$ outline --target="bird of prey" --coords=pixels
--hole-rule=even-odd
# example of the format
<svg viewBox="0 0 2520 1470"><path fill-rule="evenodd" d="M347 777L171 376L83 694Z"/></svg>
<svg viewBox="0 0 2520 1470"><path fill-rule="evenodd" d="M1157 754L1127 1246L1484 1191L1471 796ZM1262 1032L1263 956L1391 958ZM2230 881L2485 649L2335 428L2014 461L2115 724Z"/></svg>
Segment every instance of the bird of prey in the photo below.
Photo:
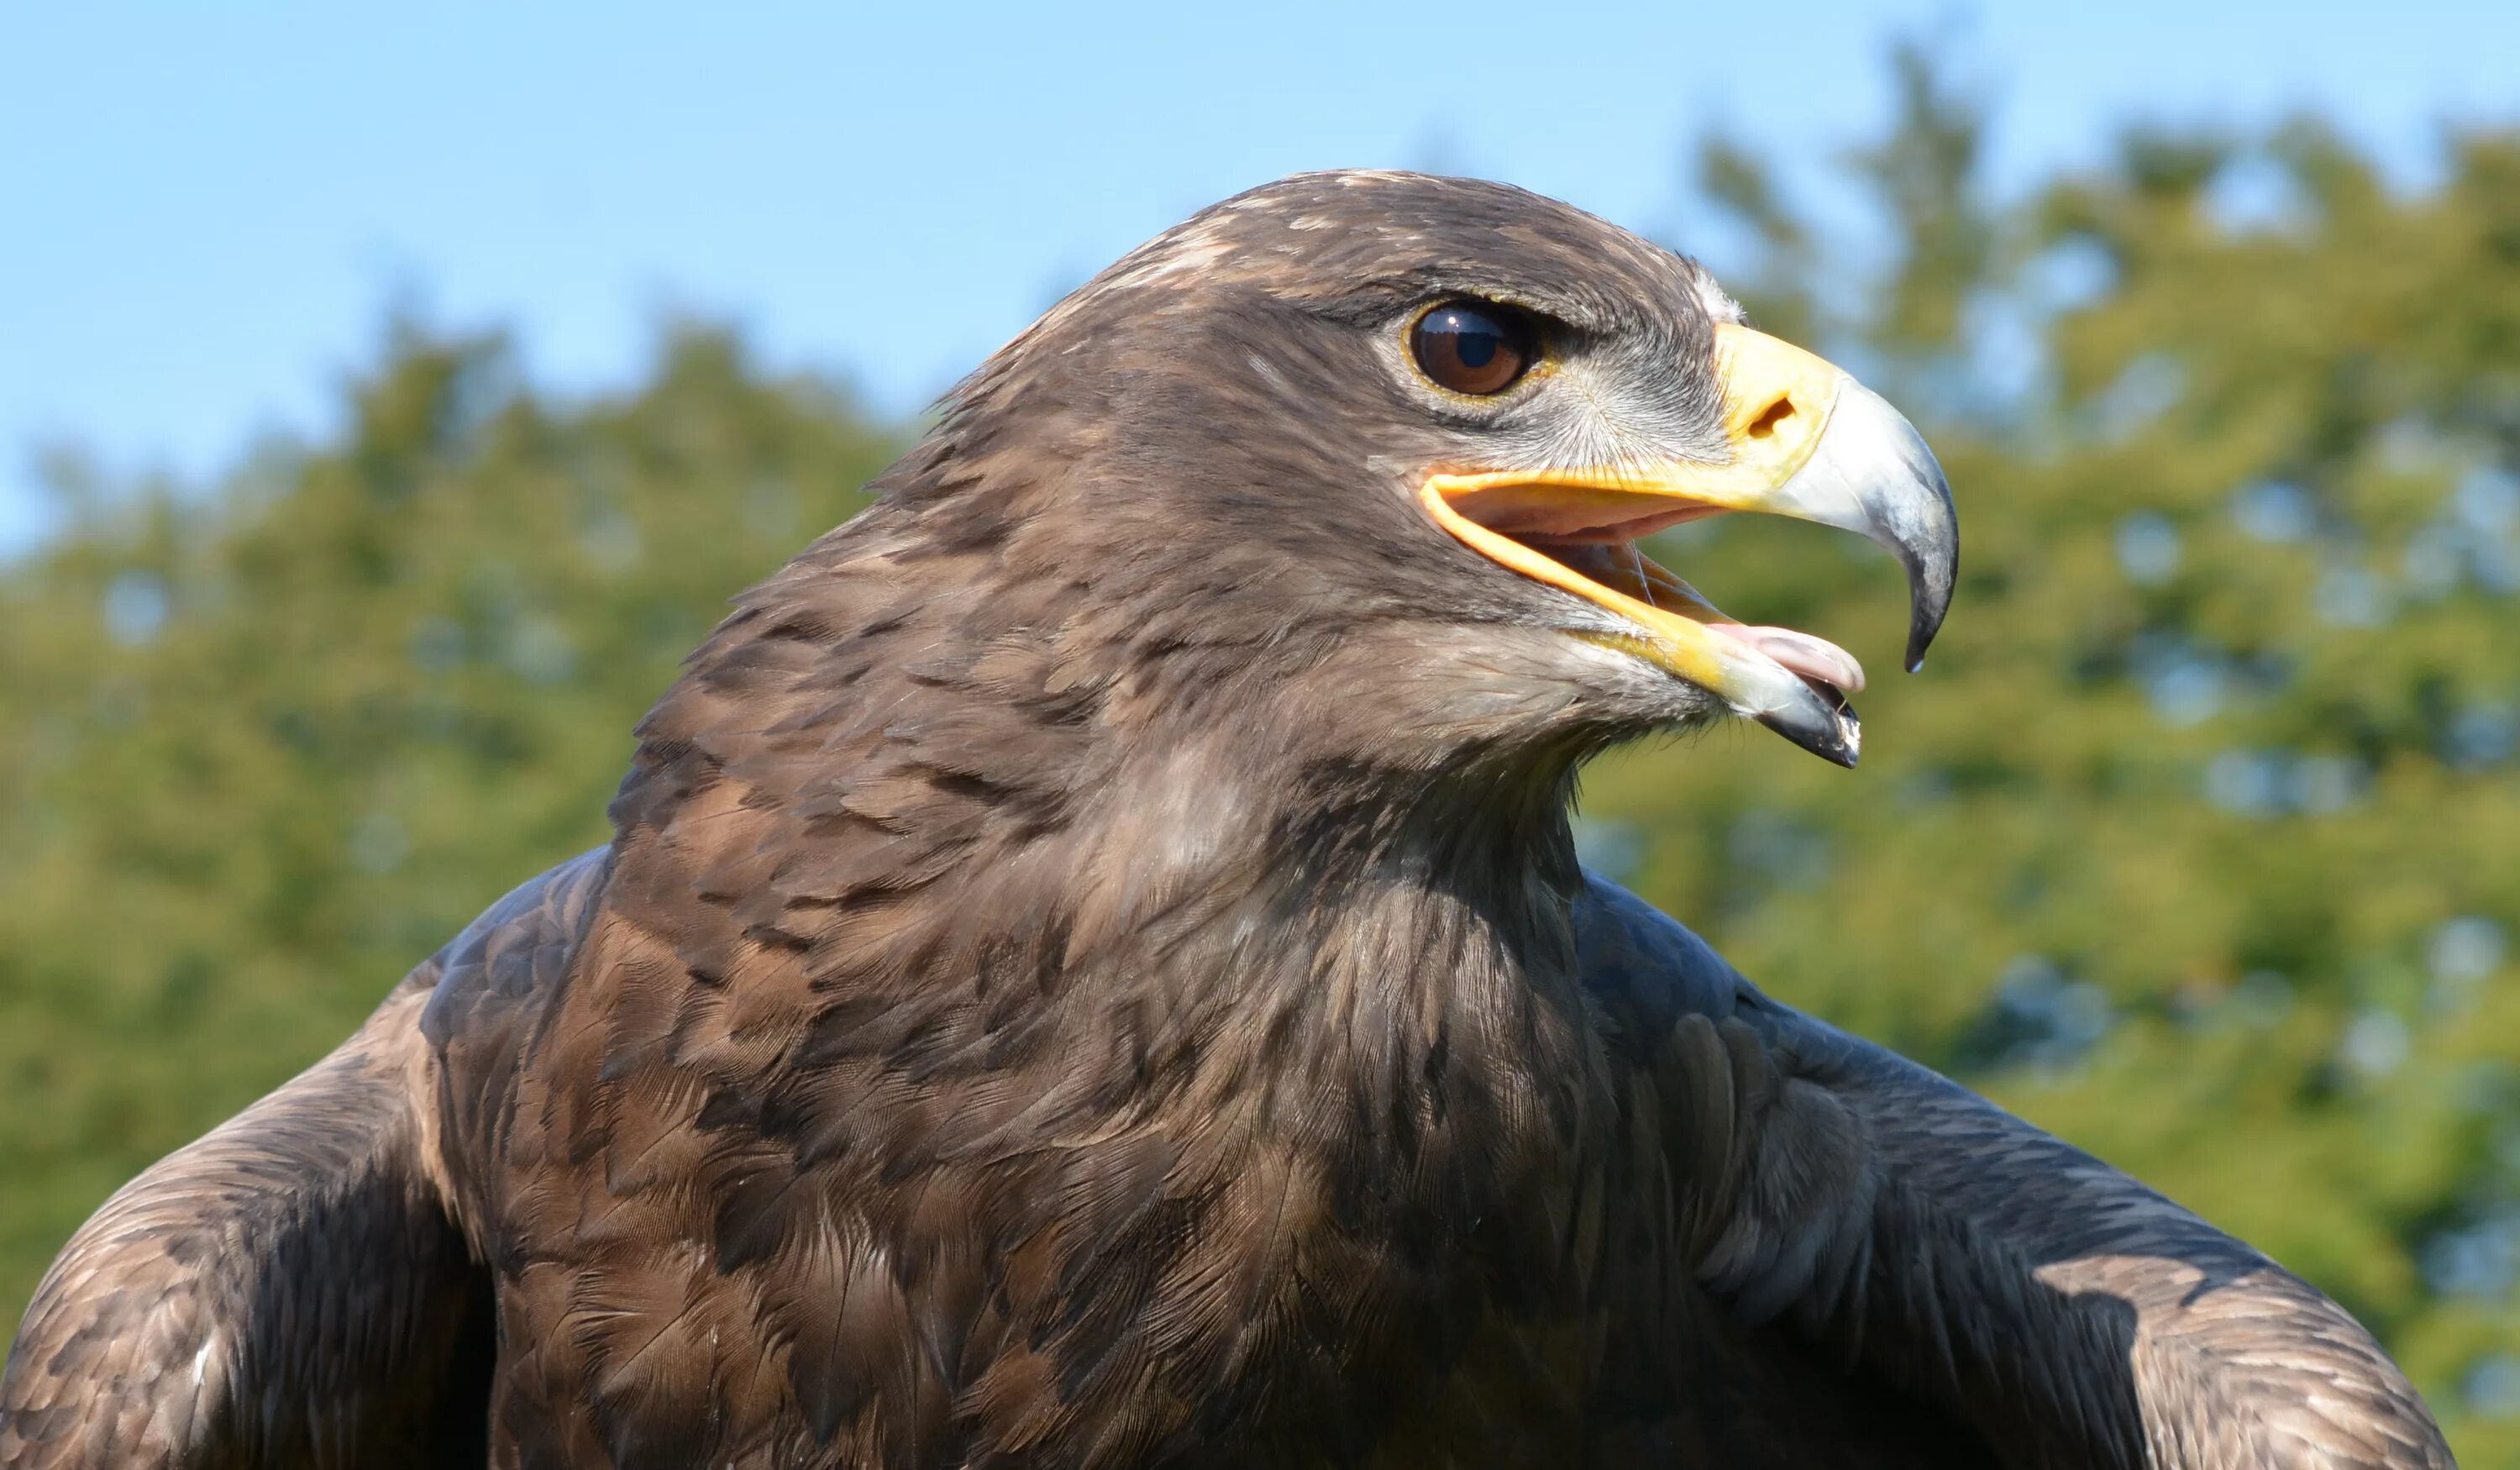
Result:
<svg viewBox="0 0 2520 1470"><path fill-rule="evenodd" d="M16 1338L0 1402L6 1466L942 1466L2442 1467L2452 1462L2420 1400L2346 1313L2244 1244L1936 1076L1768 999L1682 926L1578 867L1567 810L1584 760L1635 735L1743 715L1838 763L1857 760L1856 660L1811 635L1732 623L1635 546L1650 530L1720 512L1773 512L1862 532L1907 564L1912 664L1952 598L1958 530L1943 473L1905 419L1820 357L1757 333L1697 264L1568 206L1494 183L1350 171L1283 179L1214 206L1119 260L977 369L860 513L742 597L642 723L608 844L524 884L407 977L340 1050L113 1195L63 1251Z"/></svg>

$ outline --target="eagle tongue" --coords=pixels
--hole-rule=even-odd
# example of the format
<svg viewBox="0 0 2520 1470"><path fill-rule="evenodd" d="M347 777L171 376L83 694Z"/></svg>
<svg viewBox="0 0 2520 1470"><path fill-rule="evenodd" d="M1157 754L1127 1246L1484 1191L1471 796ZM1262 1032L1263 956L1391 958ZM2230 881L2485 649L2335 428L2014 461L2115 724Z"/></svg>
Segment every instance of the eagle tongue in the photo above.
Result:
<svg viewBox="0 0 2520 1470"><path fill-rule="evenodd" d="M1867 682L1860 662L1845 650L1824 640L1792 629L1712 621L1704 625L1748 646L1794 674L1844 692L1862 691Z"/></svg>

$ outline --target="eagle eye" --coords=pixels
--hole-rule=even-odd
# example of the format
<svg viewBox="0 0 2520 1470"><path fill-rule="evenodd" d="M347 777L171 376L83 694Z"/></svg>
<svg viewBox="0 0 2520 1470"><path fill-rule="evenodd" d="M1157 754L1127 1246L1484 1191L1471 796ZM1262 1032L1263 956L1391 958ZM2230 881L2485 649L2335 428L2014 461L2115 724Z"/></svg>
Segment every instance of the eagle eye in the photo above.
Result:
<svg viewBox="0 0 2520 1470"><path fill-rule="evenodd" d="M1438 386L1466 396L1488 396L1501 392L1518 380L1539 358L1538 335L1526 315L1511 308L1481 301L1454 300L1437 304L1419 316L1411 333L1411 352L1419 370Z"/></svg>

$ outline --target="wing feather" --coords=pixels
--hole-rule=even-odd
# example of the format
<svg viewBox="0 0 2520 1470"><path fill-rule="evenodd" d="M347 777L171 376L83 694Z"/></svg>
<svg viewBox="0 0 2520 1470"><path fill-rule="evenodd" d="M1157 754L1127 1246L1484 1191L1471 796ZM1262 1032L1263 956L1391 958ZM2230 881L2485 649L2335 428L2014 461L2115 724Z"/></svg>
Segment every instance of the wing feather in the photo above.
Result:
<svg viewBox="0 0 2520 1470"><path fill-rule="evenodd" d="M228 1123L151 1169L112 1197L73 1237L39 1286L0 1380L0 1463L22 1470L77 1466L306 1465L458 1465L481 1461L490 1332L488 1287L420 1167L408 1073L425 991L405 986L341 1048Z"/></svg>
<svg viewBox="0 0 2520 1470"><path fill-rule="evenodd" d="M518 887L405 979L354 1036L313 1067L118 1190L71 1239L40 1284L0 1377L0 1464L19 1470L114 1466L461 1466L484 1461L495 1344L491 1273L473 1255L462 1221L480 1207L480 1186L453 1165L492 1153L513 1100L516 1052L557 986L609 867L600 848Z"/></svg>
<svg viewBox="0 0 2520 1470"><path fill-rule="evenodd" d="M1662 1131L1691 1220L1687 1240L1700 1284L1750 1327L1775 1320L1867 1377L1934 1403L1977 1428L2009 1464L2172 1470L2452 1470L2452 1460L2420 1398L2370 1336L2338 1306L2260 1254L2123 1175L1921 1067L1767 999L1688 930L1614 885L1594 879L1580 913L1586 982L1664 1085Z"/></svg>

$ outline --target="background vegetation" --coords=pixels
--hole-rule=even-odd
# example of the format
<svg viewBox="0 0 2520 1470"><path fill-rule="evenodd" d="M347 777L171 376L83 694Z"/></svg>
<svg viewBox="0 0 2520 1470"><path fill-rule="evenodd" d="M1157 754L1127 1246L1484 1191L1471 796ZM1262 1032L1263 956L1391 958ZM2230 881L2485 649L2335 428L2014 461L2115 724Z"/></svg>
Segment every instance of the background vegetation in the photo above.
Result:
<svg viewBox="0 0 2520 1470"><path fill-rule="evenodd" d="M2520 1459L2520 138L2466 138L2439 185L2406 196L2312 123L2254 139L2138 132L2106 166L1999 207L1977 181L1978 117L1907 57L1904 118L1852 164L1880 204L1875 228L1841 248L1782 200L1756 156L1719 141L1702 152L1699 231L1754 245L1753 310L1856 367L1925 422L1960 492L1968 552L1955 616L1924 676L1875 681L1867 764L1848 777L1751 729L1622 754L1593 773L1582 832L1593 859L1700 928L1774 992L1948 1070L2249 1237L2345 1301L2403 1355L2474 1470ZM729 596L841 517L911 429L869 422L825 384L765 377L723 333L674 332L637 392L561 403L520 382L505 343L403 329L359 382L338 442L265 452L214 488L99 487L62 465L74 528L0 577L0 1317L13 1323L49 1254L114 1184L328 1049L399 975L512 883L598 840L634 720ZM1828 532L1750 521L1698 526L1662 555L1736 614L1827 630L1889 671L1904 619L1894 567Z"/></svg>

